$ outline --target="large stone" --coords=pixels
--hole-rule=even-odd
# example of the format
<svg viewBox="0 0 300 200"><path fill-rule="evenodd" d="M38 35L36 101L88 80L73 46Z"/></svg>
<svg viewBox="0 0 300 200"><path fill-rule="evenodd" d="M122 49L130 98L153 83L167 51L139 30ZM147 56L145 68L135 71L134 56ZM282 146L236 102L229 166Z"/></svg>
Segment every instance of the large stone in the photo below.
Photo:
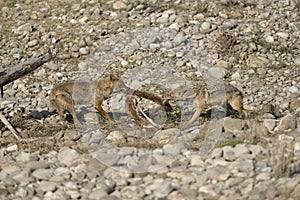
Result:
<svg viewBox="0 0 300 200"><path fill-rule="evenodd" d="M109 195L107 193L105 190L101 189L97 189L93 191L92 191L89 196L89 199L94 200L100 200Z"/></svg>
<svg viewBox="0 0 300 200"><path fill-rule="evenodd" d="M120 144L125 144L126 142L126 134L124 132L120 131L114 131L110 133L107 137L107 139L112 141L113 143Z"/></svg>
<svg viewBox="0 0 300 200"><path fill-rule="evenodd" d="M263 124L268 130L270 132L272 132L274 129L276 125L276 120L272 119L264 119Z"/></svg>
<svg viewBox="0 0 300 200"><path fill-rule="evenodd" d="M24 163L32 161L37 161L38 159L38 154L33 154L25 152L21 151L23 152L20 152L18 156L16 157L16 161L19 162L24 162Z"/></svg>
<svg viewBox="0 0 300 200"><path fill-rule="evenodd" d="M245 126L246 125L246 121L245 120L229 118L230 117L226 117L225 119L224 117L224 128L225 132L231 132L238 131L242 130Z"/></svg>
<svg viewBox="0 0 300 200"><path fill-rule="evenodd" d="M228 72L229 71L224 68L218 67L212 67L208 69L208 75L215 78L219 79L223 79L224 77Z"/></svg>
<svg viewBox="0 0 300 200"><path fill-rule="evenodd" d="M205 173L204 172L204 176L208 179L211 179L218 180L221 173L220 172L217 168L212 167L212 168L207 169Z"/></svg>
<svg viewBox="0 0 300 200"><path fill-rule="evenodd" d="M219 60L216 64L217 67L225 68L226 69L231 68L232 64L231 63L224 60Z"/></svg>
<svg viewBox="0 0 300 200"><path fill-rule="evenodd" d="M156 141L161 144L166 144L170 142L175 139L178 134L179 134L180 130L175 128L170 129L162 130L161 130L155 133L155 134L152 139Z"/></svg>
<svg viewBox="0 0 300 200"><path fill-rule="evenodd" d="M181 152L185 147L184 143L180 143L176 144L168 144L164 145L163 149L165 154L167 155L171 154L169 155L179 155Z"/></svg>
<svg viewBox="0 0 300 200"><path fill-rule="evenodd" d="M38 169L32 172L32 176L37 179L43 180L47 180L52 176L53 172L51 169Z"/></svg>
<svg viewBox="0 0 300 200"><path fill-rule="evenodd" d="M191 166L197 166L204 167L204 163L203 159L199 156L194 156L192 157L190 162Z"/></svg>
<svg viewBox="0 0 300 200"><path fill-rule="evenodd" d="M209 22L203 22L201 25L201 31L204 32L209 31L211 28L211 23Z"/></svg>
<svg viewBox="0 0 300 200"><path fill-rule="evenodd" d="M62 148L58 154L58 158L59 162L65 164L66 166L70 166L80 158L80 154L75 150L71 149L67 147L63 148Z"/></svg>
<svg viewBox="0 0 300 200"><path fill-rule="evenodd" d="M287 115L281 118L279 123L277 127L275 129L276 132L283 132L290 131L288 132L295 130L297 126L297 124L296 117L294 115L290 114Z"/></svg>
<svg viewBox="0 0 300 200"><path fill-rule="evenodd" d="M235 155L238 159L241 155L243 155L250 154L251 152L247 144L237 144L235 148L234 147Z"/></svg>
<svg viewBox="0 0 300 200"><path fill-rule="evenodd" d="M118 10L123 10L127 8L127 5L121 1L118 1L113 4L113 9Z"/></svg>
<svg viewBox="0 0 300 200"><path fill-rule="evenodd" d="M161 187L159 187L156 191L155 189L154 194L155 198L160 199L165 198L173 189L173 187L171 183L169 182L162 184Z"/></svg>
<svg viewBox="0 0 300 200"><path fill-rule="evenodd" d="M223 158L227 161L234 161L236 158L234 149L230 146L226 146L222 148L223 152Z"/></svg>
<svg viewBox="0 0 300 200"><path fill-rule="evenodd" d="M26 168L30 168L31 170L40 169L45 169L49 168L49 164L45 161L32 161L30 162L29 162L24 165Z"/></svg>
<svg viewBox="0 0 300 200"><path fill-rule="evenodd" d="M247 59L246 58L246 63L248 67L253 68L260 68L267 67L265 66L269 63L267 61L254 55L249 55Z"/></svg>

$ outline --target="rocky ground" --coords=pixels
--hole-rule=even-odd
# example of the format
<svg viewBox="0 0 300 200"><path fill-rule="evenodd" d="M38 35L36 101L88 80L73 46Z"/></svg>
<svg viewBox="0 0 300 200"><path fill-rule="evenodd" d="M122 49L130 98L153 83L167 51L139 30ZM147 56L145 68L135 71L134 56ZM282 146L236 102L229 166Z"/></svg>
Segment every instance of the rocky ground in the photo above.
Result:
<svg viewBox="0 0 300 200"><path fill-rule="evenodd" d="M48 46L56 57L31 74L21 78L4 87L4 97L1 101L1 111L18 131L22 138L19 142L2 123L0 134L0 199L235 199L300 199L300 181L300 41L300 2L296 0L254 1L250 0L188 1L127 0L119 1L74 0L50 1L40 0L6 1L0 0L0 61L3 68L19 63L47 52ZM247 119L238 115L223 116L224 112L211 109L202 115L199 125L180 131L180 120L187 120L194 108L192 102L172 102L179 112L170 122L163 111L153 111L155 106L147 102L140 102L149 107L148 113L157 122L166 124L166 130L147 129L137 126L122 111L124 104L124 93L115 91L104 106L116 118L117 124L104 124L96 113L82 110L91 110L89 106L76 105L86 122L81 126L75 126L56 114L48 98L50 91L56 84L70 80L94 80L109 72L119 72L127 85L133 88L142 87L148 90L171 90L180 85L198 81L209 83L229 82L244 93L244 107L250 112Z"/></svg>

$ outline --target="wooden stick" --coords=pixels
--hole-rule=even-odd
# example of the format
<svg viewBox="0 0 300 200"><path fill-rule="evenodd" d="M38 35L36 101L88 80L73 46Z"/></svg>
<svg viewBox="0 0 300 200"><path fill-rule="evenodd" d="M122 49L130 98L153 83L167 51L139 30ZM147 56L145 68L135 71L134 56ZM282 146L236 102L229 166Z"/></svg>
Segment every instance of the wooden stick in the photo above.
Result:
<svg viewBox="0 0 300 200"><path fill-rule="evenodd" d="M18 141L21 139L18 134L18 133L14 128L9 122L4 115L0 112L0 119L4 124L12 133L16 138Z"/></svg>
<svg viewBox="0 0 300 200"><path fill-rule="evenodd" d="M53 57L51 50L49 48L48 53L47 53L43 55L36 58L33 58L29 60L22 63L4 68L4 71L1 71L0 74L0 86L1 88L7 84L12 82L17 79L33 71L44 64L45 63L51 60Z"/></svg>
<svg viewBox="0 0 300 200"><path fill-rule="evenodd" d="M163 129L162 128L162 126L156 123L149 117L145 114L139 105L138 103L137 105L136 105L138 109L150 124L155 128L159 130Z"/></svg>
<svg viewBox="0 0 300 200"><path fill-rule="evenodd" d="M5 70L0 72L0 82L1 96L3 99L3 86L14 81L15 80L33 71L44 64L45 63L51 60L53 57L52 53L50 49L48 49L48 53L45 54L36 58L33 58L29 60L22 63L4 68L4 69ZM19 142L21 138L18 134L18 133L5 117L0 111L0 119L4 124L12 133L16 138Z"/></svg>

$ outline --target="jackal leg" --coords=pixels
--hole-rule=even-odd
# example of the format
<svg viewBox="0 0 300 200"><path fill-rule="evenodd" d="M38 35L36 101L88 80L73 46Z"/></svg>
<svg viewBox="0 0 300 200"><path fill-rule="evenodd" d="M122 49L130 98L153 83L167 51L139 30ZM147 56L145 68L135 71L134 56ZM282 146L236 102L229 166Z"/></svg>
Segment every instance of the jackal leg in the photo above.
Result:
<svg viewBox="0 0 300 200"><path fill-rule="evenodd" d="M234 96L228 99L229 106L230 105L232 108L233 109L239 112L239 113L243 112L245 116L245 118L248 118L248 112L244 109L243 105L243 101L242 96Z"/></svg>
<svg viewBox="0 0 300 200"><path fill-rule="evenodd" d="M81 124L81 123L78 118L76 114L75 110L73 106L73 102L70 96L62 94L60 94L56 96L54 100L53 98L51 101L54 106L55 107L57 112L60 116L64 117L64 111L66 110L72 115L74 123Z"/></svg>
<svg viewBox="0 0 300 200"><path fill-rule="evenodd" d="M197 119L203 111L206 105L206 101L203 101L197 100L197 97L196 100L197 108L191 119L187 122L183 124L181 128L185 129L190 127Z"/></svg>
<svg viewBox="0 0 300 200"><path fill-rule="evenodd" d="M132 94L132 95L136 95L136 96L144 98L149 100L164 107L166 111L171 111L173 110L168 100L165 99L161 97L160 96L153 93L140 90L134 90Z"/></svg>
<svg viewBox="0 0 300 200"><path fill-rule="evenodd" d="M108 121L113 121L107 113L102 107L103 99L101 98L96 98L94 102L94 108Z"/></svg>

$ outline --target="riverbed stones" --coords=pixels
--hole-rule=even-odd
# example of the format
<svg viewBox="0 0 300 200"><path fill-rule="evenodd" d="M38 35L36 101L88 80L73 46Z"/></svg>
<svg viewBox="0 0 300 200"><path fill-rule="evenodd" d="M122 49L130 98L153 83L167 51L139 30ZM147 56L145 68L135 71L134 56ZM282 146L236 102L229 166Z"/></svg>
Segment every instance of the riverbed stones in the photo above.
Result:
<svg viewBox="0 0 300 200"><path fill-rule="evenodd" d="M18 142L5 126L0 124L0 199L7 199L191 199L296 199L299 195L299 90L300 86L298 45L299 19L295 1L213 1L209 2L179 1L108 1L99 5L96 0L58 3L54 1L28 1L13 4L4 1L1 7L1 41L0 60L3 65L3 71L12 64L17 64L45 52L48 45L56 58L52 62L4 87L4 97L1 102L2 112L23 137ZM250 119L230 115L216 122L211 120L207 111L203 112L199 120L201 127L195 126L188 130L181 130L176 123L161 131L134 126L123 110L124 95L119 92L104 104L106 110L115 105L109 113L126 121L108 131L103 131L104 124L90 126L97 113L89 114L89 106L78 107L78 114L86 116L85 126L80 128L58 116L49 102L49 94L54 85L71 80L97 80L103 73L119 71L127 84L126 74L137 68L130 76L137 83L156 83L168 87L182 84L181 80L202 81L204 74L209 73L236 86L244 94L244 107L250 112ZM195 106L192 102L176 102L182 111L192 112ZM154 121L164 125L165 121L159 122L156 112L151 112ZM148 67L147 73L138 67ZM171 69L166 75L162 74L165 69ZM214 66L222 68L219 72Z"/></svg>

